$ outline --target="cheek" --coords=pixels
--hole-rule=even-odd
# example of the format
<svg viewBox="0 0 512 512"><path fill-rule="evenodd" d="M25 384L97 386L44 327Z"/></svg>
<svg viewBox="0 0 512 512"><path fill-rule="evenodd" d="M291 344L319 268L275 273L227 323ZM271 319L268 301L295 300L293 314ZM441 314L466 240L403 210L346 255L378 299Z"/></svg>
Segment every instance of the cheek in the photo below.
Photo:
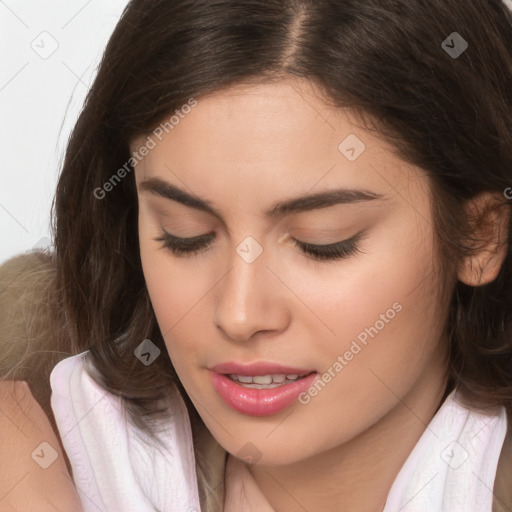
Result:
<svg viewBox="0 0 512 512"><path fill-rule="evenodd" d="M151 239L157 235L150 236L141 229L141 239L140 251L143 271L148 291L159 328L161 332L174 367L183 383L187 382L187 373L182 370L193 365L197 365L200 354L205 351L200 349L204 344L205 322L206 318L203 314L208 292L212 285L203 279L197 279L197 273L185 271L178 261L168 252Z"/></svg>
<svg viewBox="0 0 512 512"><path fill-rule="evenodd" d="M323 336L316 341L325 340L327 346L331 345L335 350L344 349L347 340L351 340L375 324L381 333L388 332L393 324L412 323L421 329L428 316L433 314L433 301L435 273L432 250L432 233L427 225L420 231L417 226L395 222L395 230L383 229L372 235L367 245L362 244L363 253L333 265L317 266L306 272L302 272L299 280L294 275L293 288L313 314L302 318L312 318L311 328L318 332L323 324ZM287 279L291 279L296 270L290 270Z"/></svg>
<svg viewBox="0 0 512 512"><path fill-rule="evenodd" d="M390 236L387 231L373 237L371 245L380 250L358 255L353 259L330 268L335 270L325 271L325 278L319 278L319 271L302 276L299 293L314 314L305 315L303 330L318 334L312 339L326 371L338 360L338 356L346 356L347 365L342 369L345 379L338 379L338 385L351 387L356 382L366 387L376 380L370 369L391 383L410 377L415 372L421 371L421 365L425 365L429 355L436 347L442 331L442 320L436 316L435 287L436 273L433 260L431 227L424 222L423 226L405 225L395 230L396 236Z"/></svg>
<svg viewBox="0 0 512 512"><path fill-rule="evenodd" d="M437 276L433 260L431 231L426 226L422 232L396 231L410 236L386 237L386 241L380 241L378 254L373 257L369 254L362 256L360 265L354 264L354 272L344 271L335 285L326 283L333 296L321 303L321 293L311 296L319 315L335 333L318 337L318 350L323 353L324 371L337 376L321 393L326 401L344 399L344 414L354 414L354 422L361 413L360 403L367 403L367 413L378 411L394 393L401 396L430 364L430 360L439 344L444 323L436 314L435 288ZM310 283L310 290L319 290Z"/></svg>

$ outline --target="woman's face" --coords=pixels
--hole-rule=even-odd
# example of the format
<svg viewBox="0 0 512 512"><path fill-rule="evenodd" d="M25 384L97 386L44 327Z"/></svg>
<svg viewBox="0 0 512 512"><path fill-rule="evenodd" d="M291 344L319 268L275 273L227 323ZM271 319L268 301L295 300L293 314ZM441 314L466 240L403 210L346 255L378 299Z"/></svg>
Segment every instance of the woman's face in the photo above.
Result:
<svg viewBox="0 0 512 512"><path fill-rule="evenodd" d="M428 180L423 171L398 159L387 146L357 124L346 111L327 106L308 82L283 82L265 85L238 87L189 102L192 107L181 109L173 123L153 136L154 144L141 137L130 147L153 146L135 168L138 193L140 247L144 274L158 323L179 378L209 430L226 450L236 456L271 465L292 463L340 446L392 414L413 415L411 408L422 397L440 392L445 364L443 325L446 318L436 313L436 271ZM199 252L176 254L164 244L176 237L197 239ZM295 241L316 246L343 243L331 253L339 259L318 259ZM332 193L330 204L319 195ZM239 374L238 382L223 374ZM194 197L195 205L183 199ZM289 202L289 208L276 207Z"/></svg>

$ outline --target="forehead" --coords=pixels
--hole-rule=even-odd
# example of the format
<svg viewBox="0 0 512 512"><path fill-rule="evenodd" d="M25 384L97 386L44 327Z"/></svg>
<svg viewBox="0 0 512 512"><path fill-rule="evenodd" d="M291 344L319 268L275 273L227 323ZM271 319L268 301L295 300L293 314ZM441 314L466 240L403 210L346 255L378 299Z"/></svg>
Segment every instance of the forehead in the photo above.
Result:
<svg viewBox="0 0 512 512"><path fill-rule="evenodd" d="M419 170L397 158L389 147L365 128L349 110L333 107L324 100L315 86L306 81L288 80L270 83L239 85L198 98L195 107L182 111L177 123L161 131L159 138L150 135L156 144L136 167L136 176L139 181L145 176L159 177L178 184L183 184L202 197L213 197L217 191L227 190L240 196L268 198L305 193L310 189L343 186L355 188L372 188L378 193L386 193L412 176L417 176ZM132 152L144 144L146 137L142 135L131 143ZM356 149L356 159L349 158L350 145Z"/></svg>
<svg viewBox="0 0 512 512"><path fill-rule="evenodd" d="M310 140L321 139L325 142L322 146L330 142L325 140L325 134L338 132L337 136L356 127L356 122L349 110L334 107L326 103L315 86L307 81L299 79L288 79L277 82L250 84L238 84L229 88L214 92L197 99L197 105L175 117L171 127L164 119L160 126L165 143L177 145L193 141L196 148L201 142L222 144L229 136L229 142L239 142L241 146L232 147L225 157L242 149L248 155L260 152L263 144L267 147L272 144L280 146L286 141L288 146L297 146L306 138ZM144 140L145 136L140 136L132 143L131 148L135 148ZM173 137L165 137L171 133Z"/></svg>

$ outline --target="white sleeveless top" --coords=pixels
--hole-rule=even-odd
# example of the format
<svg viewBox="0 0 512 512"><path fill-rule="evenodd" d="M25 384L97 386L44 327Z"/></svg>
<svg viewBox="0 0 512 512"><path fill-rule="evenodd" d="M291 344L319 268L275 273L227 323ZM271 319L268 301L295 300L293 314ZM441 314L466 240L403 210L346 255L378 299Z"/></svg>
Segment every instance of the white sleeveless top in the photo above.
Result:
<svg viewBox="0 0 512 512"><path fill-rule="evenodd" d="M176 389L172 405L173 419L166 423L166 429L161 435L165 448L156 447L143 432L134 428L123 415L120 399L99 387L84 370L86 352L64 359L55 366L50 377L52 392L51 403L62 441L72 467L74 480L85 512L200 512L191 427L185 403ZM454 390L445 400L413 449L397 476L389 492L384 512L492 512L493 487L499 458L507 430L507 418L505 408L501 406L495 415L478 413L464 408ZM228 456L229 467L238 469L226 485L226 512L243 512L233 506L241 489L250 490L255 512L274 512L261 493L245 465Z"/></svg>

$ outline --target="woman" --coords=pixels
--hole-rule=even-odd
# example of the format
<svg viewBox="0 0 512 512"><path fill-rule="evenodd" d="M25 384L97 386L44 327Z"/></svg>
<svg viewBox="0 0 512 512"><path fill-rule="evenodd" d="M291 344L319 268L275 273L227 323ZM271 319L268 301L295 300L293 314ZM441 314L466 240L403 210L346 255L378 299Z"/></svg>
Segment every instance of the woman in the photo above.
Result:
<svg viewBox="0 0 512 512"><path fill-rule="evenodd" d="M511 279L510 222L512 79L512 16L499 0L412 2L405 1L153 2L131 1L114 32L69 143L56 195L55 278L50 284L54 323L63 326L59 339L46 339L46 348L70 355L52 370L52 408L84 510L137 510L323 510L507 510L501 471L512 459L507 433L511 408ZM168 465L151 447L159 443L175 456Z"/></svg>

